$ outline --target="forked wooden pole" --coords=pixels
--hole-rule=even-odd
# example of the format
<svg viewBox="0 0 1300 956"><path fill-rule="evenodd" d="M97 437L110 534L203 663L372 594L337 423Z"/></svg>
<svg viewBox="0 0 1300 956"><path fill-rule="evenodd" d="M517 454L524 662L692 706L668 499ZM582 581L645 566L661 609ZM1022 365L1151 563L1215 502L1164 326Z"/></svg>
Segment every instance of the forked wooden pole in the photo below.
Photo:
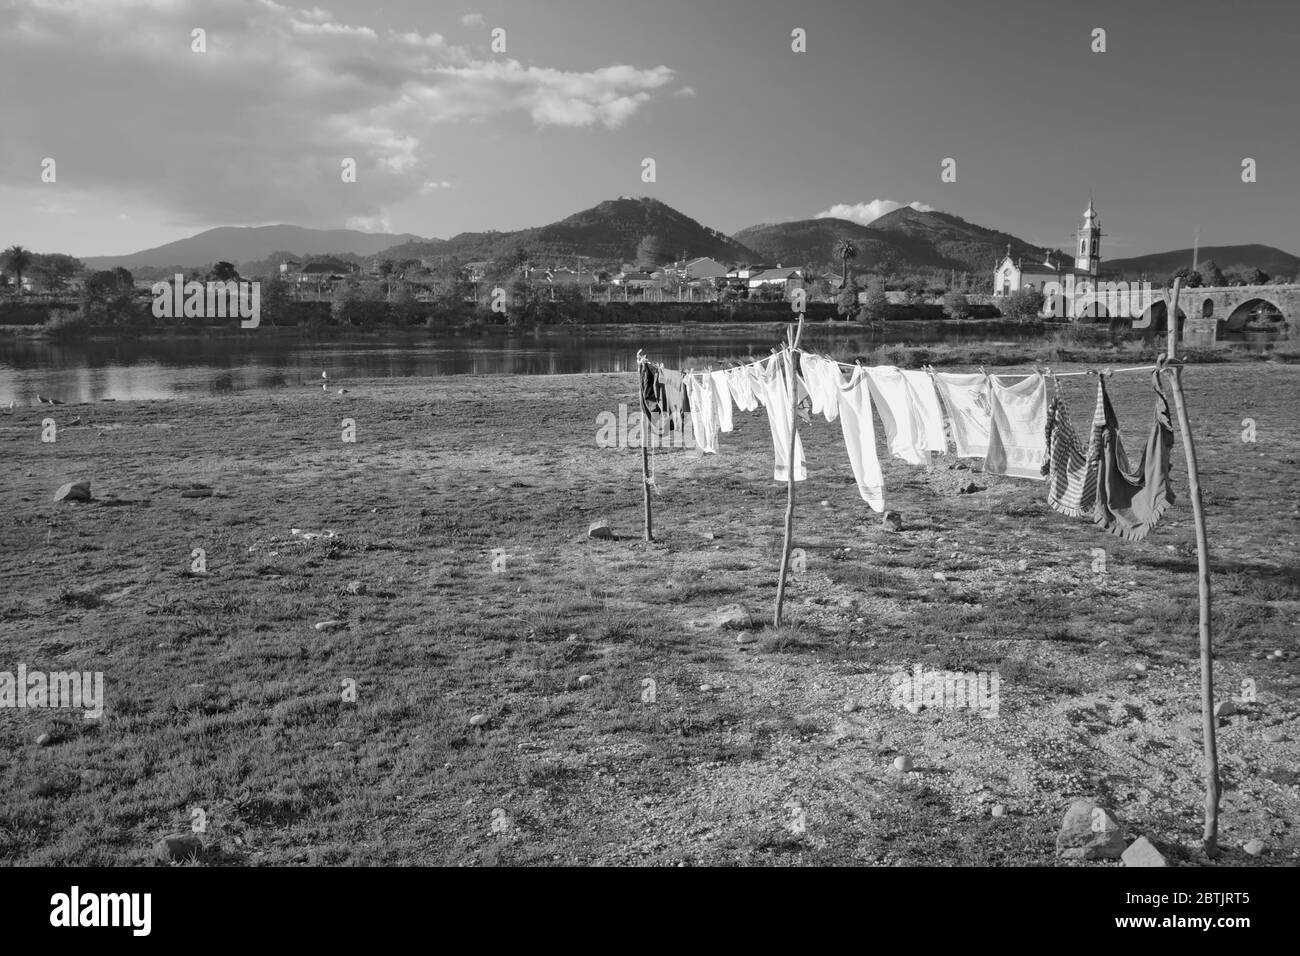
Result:
<svg viewBox="0 0 1300 956"><path fill-rule="evenodd" d="M789 352L788 371L788 385L790 394L791 430L787 461L787 499L781 567L779 572L774 621L774 627L781 627L784 594L792 541L792 533L795 493L795 452L798 435L797 403L798 399L797 385L798 349L804 323L804 313L800 311L797 328L793 335L787 328L787 343Z"/></svg>
<svg viewBox="0 0 1300 956"><path fill-rule="evenodd" d="M1198 554L1199 638L1201 677L1201 700L1206 787L1203 847L1209 857L1217 856L1218 815L1220 796L1220 781L1215 728L1213 658L1211 622L1211 597L1208 543L1195 449L1181 381L1181 366L1174 364L1171 368L1172 388L1187 465L1189 494L1193 511ZM1180 292L1181 277L1175 277L1167 319L1167 360L1176 360L1178 300Z"/></svg>

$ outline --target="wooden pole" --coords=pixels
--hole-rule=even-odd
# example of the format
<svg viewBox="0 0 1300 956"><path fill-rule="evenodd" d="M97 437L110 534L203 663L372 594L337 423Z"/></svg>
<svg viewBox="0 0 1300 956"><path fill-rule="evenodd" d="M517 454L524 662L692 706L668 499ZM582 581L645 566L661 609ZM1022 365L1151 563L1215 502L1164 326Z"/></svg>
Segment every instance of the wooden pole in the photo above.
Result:
<svg viewBox="0 0 1300 956"><path fill-rule="evenodd" d="M1220 796L1220 781L1216 740L1211 613L1211 598L1208 543L1195 449L1181 381L1181 366L1173 365L1171 371L1172 387L1188 472L1189 495L1193 511L1198 554L1199 640L1201 675L1201 700L1206 789L1203 846L1207 856L1217 856L1218 815ZM1181 277L1176 276L1167 318L1167 359L1173 361L1176 357L1178 301L1180 291Z"/></svg>
<svg viewBox="0 0 1300 956"><path fill-rule="evenodd" d="M648 542L653 541L650 482L648 463L648 438L650 422L648 413L645 406L642 376L646 374L644 353L638 351L638 372L637 401L641 422L641 455L644 507L644 539Z"/></svg>
<svg viewBox="0 0 1300 956"><path fill-rule="evenodd" d="M784 593L792 541L792 533L795 493L795 453L798 434L797 423L797 349L800 341L804 322L804 313L800 311L797 329L792 336L787 328L787 341L789 352L788 385L790 393L791 429L787 462L787 502L784 529L784 540L774 616L774 627L781 627Z"/></svg>

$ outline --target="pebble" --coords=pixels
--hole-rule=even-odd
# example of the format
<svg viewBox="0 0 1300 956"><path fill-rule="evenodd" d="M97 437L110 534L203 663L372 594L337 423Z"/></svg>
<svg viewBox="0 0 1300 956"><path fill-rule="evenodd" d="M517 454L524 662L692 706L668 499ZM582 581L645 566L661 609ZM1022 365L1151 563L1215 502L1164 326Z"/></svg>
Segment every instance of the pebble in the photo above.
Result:
<svg viewBox="0 0 1300 956"><path fill-rule="evenodd" d="M1285 732L1274 730L1267 730L1262 733L1263 740L1267 743L1279 743L1284 742L1287 738Z"/></svg>
<svg viewBox="0 0 1300 956"><path fill-rule="evenodd" d="M348 583L346 587L347 592L354 595L362 595L366 593L366 585L361 580L355 580Z"/></svg>
<svg viewBox="0 0 1300 956"><path fill-rule="evenodd" d="M578 641L578 635L575 633L570 633L566 638L566 642L572 643Z"/></svg>
<svg viewBox="0 0 1300 956"><path fill-rule="evenodd" d="M1017 570L1023 572L1028 570L1029 565L1027 560L1023 559L1017 562Z"/></svg>
<svg viewBox="0 0 1300 956"><path fill-rule="evenodd" d="M585 674L578 677L577 682L580 686L586 686L590 684L593 679L590 675Z"/></svg>
<svg viewBox="0 0 1300 956"><path fill-rule="evenodd" d="M843 713L851 713L857 711L859 706L857 702L852 700L846 700L842 706Z"/></svg>
<svg viewBox="0 0 1300 956"><path fill-rule="evenodd" d="M1221 701L1215 705L1214 710L1215 717L1220 718L1230 716L1237 712L1235 704L1231 699Z"/></svg>
<svg viewBox="0 0 1300 956"><path fill-rule="evenodd" d="M908 756L899 756L894 760L893 765L895 769L902 773L910 772L913 768L913 762Z"/></svg>
<svg viewBox="0 0 1300 956"><path fill-rule="evenodd" d="M934 580L939 581L947 581L947 578L945 574L941 572L935 572L932 576Z"/></svg>
<svg viewBox="0 0 1300 956"><path fill-rule="evenodd" d="M42 733L37 737L35 741L38 746L48 746L52 741L52 736L48 733Z"/></svg>
<svg viewBox="0 0 1300 956"><path fill-rule="evenodd" d="M915 702L907 702L904 706L908 713L914 715L918 715L922 709L921 705Z"/></svg>
<svg viewBox="0 0 1300 956"><path fill-rule="evenodd" d="M712 685L707 683L700 685L699 689L701 692L708 693L712 691L713 689Z"/></svg>
<svg viewBox="0 0 1300 956"><path fill-rule="evenodd" d="M1001 817L1005 814L1005 806L1001 804L996 804L991 809L991 816L996 817L994 818Z"/></svg>
<svg viewBox="0 0 1300 956"><path fill-rule="evenodd" d="M472 727L482 727L489 721L489 717L485 714L480 713L472 716L469 721L469 725Z"/></svg>
<svg viewBox="0 0 1300 956"><path fill-rule="evenodd" d="M314 625L315 630L322 632L335 629L341 626L342 622L338 620L328 620L319 622Z"/></svg>
<svg viewBox="0 0 1300 956"><path fill-rule="evenodd" d="M1140 673L1145 673L1147 670L1147 665L1144 663L1139 662L1139 663L1134 664L1134 670Z"/></svg>
<svg viewBox="0 0 1300 956"><path fill-rule="evenodd" d="M1262 840L1256 838L1249 841L1242 847L1247 854L1254 856L1259 856L1265 851L1265 845Z"/></svg>
<svg viewBox="0 0 1300 956"><path fill-rule="evenodd" d="M756 638L751 632L743 631L738 633L735 639L736 643L742 645L755 644Z"/></svg>

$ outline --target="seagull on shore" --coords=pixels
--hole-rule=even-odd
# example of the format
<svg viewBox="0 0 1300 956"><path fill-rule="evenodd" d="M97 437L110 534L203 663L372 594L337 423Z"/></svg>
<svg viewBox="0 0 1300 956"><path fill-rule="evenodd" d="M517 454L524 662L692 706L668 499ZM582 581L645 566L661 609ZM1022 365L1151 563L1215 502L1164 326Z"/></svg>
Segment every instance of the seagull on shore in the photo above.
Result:
<svg viewBox="0 0 1300 956"><path fill-rule="evenodd" d="M64 402L53 398L46 398L37 393L36 396L38 404L59 405L65 404Z"/></svg>

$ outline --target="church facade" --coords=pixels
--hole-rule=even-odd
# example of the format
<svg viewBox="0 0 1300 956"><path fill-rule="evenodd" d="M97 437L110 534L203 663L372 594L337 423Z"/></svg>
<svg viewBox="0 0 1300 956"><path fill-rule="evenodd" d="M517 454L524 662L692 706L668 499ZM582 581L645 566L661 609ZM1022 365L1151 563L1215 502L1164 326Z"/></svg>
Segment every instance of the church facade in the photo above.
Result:
<svg viewBox="0 0 1300 956"><path fill-rule="evenodd" d="M1091 199L1078 229L1075 259L1072 263L1066 262L1058 253L1048 250L1042 263L1026 263L1021 259L1013 259L1010 246L995 270L994 281L994 296L1005 296L1024 289L1032 289L1050 295L1049 284L1055 283L1056 290L1086 284L1095 286L1100 267L1100 223Z"/></svg>

